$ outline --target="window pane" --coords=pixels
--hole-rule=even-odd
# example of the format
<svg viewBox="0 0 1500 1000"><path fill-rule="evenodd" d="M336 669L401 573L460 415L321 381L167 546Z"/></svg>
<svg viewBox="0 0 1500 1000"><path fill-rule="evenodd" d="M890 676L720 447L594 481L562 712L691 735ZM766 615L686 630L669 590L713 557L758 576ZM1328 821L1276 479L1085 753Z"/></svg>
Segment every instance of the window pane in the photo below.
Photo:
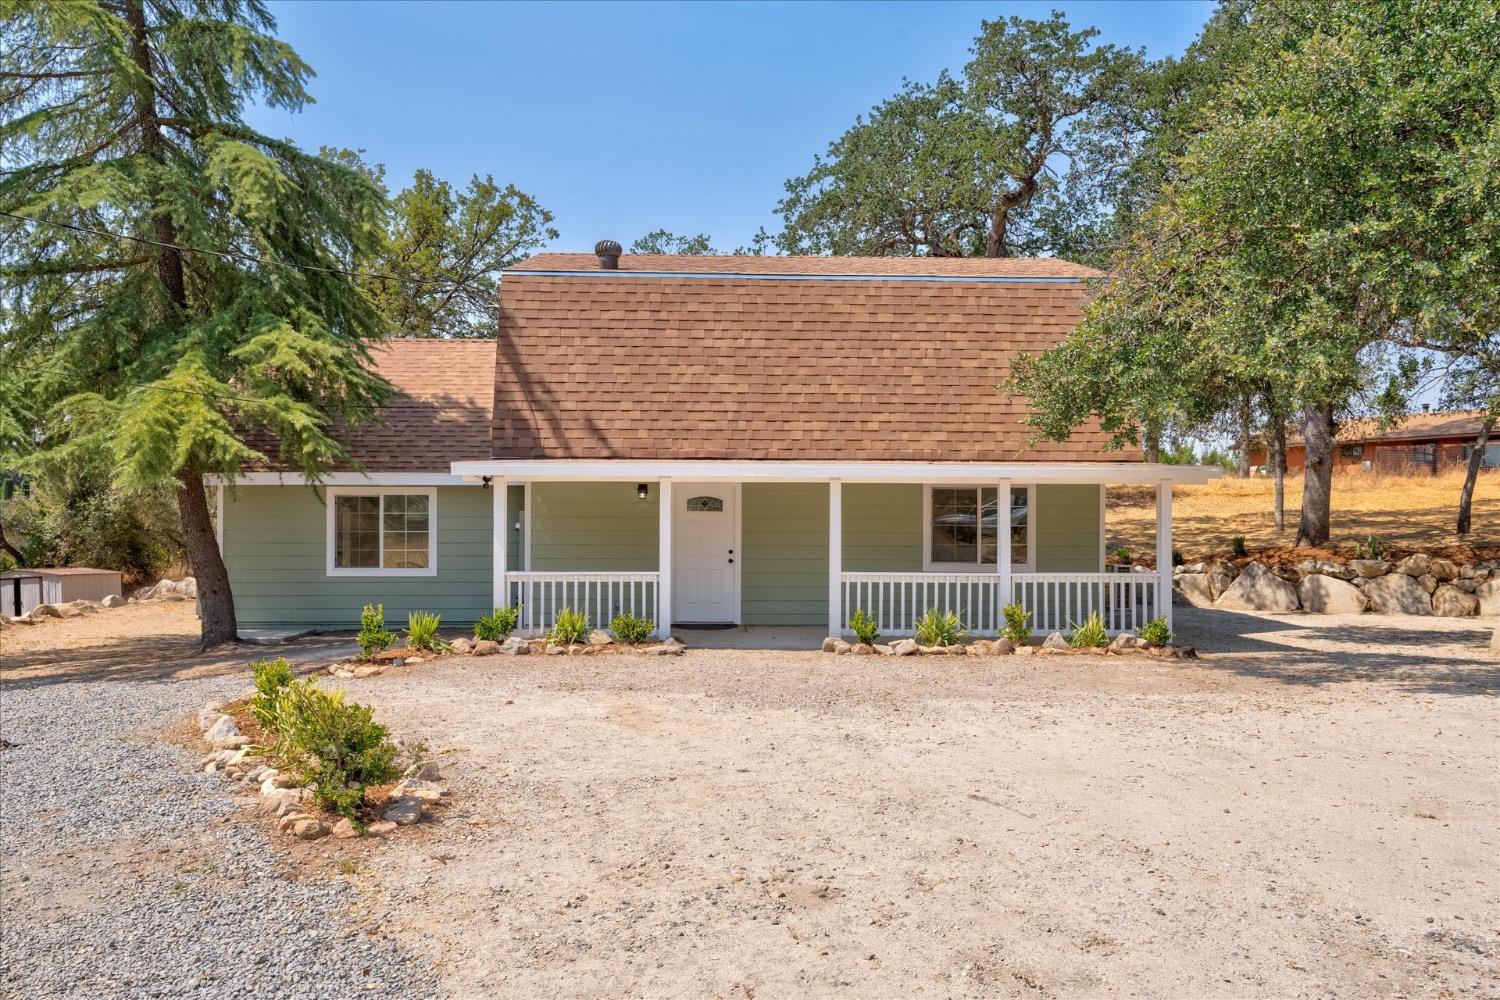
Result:
<svg viewBox="0 0 1500 1000"><path fill-rule="evenodd" d="M386 569L411 569L428 568L429 517L427 496L391 494L384 497L384 549L381 564Z"/></svg>
<svg viewBox="0 0 1500 1000"><path fill-rule="evenodd" d="M335 498L335 568L362 568L378 566L379 528L379 498L371 496L343 496Z"/></svg>
<svg viewBox="0 0 1500 1000"><path fill-rule="evenodd" d="M978 550L977 490L973 489L934 488L932 492L931 561L937 563L976 563Z"/></svg>
<svg viewBox="0 0 1500 1000"><path fill-rule="evenodd" d="M980 564L995 565L998 560L998 490L994 488L984 488L980 490L979 559Z"/></svg>
<svg viewBox="0 0 1500 1000"><path fill-rule="evenodd" d="M1011 487L1011 511L1012 565L1026 564L1030 562L1028 548L1029 499L1029 490L1024 487Z"/></svg>

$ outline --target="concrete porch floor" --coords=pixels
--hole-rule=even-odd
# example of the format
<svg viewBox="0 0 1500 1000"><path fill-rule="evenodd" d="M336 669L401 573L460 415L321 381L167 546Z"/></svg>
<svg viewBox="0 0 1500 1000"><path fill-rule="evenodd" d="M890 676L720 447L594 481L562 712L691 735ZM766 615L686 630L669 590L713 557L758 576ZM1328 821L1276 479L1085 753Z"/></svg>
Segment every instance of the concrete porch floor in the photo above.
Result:
<svg viewBox="0 0 1500 1000"><path fill-rule="evenodd" d="M825 628L814 626L785 626L764 625L760 626L739 626L723 629L699 629L677 626L671 632L690 648L715 649L817 650L828 633Z"/></svg>

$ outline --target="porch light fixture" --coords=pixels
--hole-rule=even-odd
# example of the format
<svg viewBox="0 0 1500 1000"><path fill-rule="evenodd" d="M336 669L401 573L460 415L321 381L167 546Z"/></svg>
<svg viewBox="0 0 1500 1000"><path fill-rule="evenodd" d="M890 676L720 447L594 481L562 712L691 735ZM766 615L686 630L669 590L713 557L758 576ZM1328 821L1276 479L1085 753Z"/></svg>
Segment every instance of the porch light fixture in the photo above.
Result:
<svg viewBox="0 0 1500 1000"><path fill-rule="evenodd" d="M641 483L637 485L637 496L639 500L644 501L649 498L649 484L645 483Z"/></svg>

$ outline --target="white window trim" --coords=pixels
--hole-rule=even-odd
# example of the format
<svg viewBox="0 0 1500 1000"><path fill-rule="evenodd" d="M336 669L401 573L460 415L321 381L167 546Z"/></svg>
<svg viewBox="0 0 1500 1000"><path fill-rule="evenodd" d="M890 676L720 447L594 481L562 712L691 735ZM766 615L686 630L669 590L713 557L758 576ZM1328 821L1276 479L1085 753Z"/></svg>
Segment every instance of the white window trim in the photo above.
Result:
<svg viewBox="0 0 1500 1000"><path fill-rule="evenodd" d="M384 487L340 487L326 489L326 530L325 535L326 575L330 577L432 577L437 575L437 539L438 527L437 490L433 487L405 486L388 486ZM425 496L428 501L428 566L424 568L335 567L336 543L336 518L337 498L347 496L382 496L386 495ZM382 500L379 524L379 550L382 563L384 556L384 506Z"/></svg>
<svg viewBox="0 0 1500 1000"><path fill-rule="evenodd" d="M923 487L922 522L923 539L922 544L923 571L945 573L996 573L999 568L991 564L934 562L931 557L932 531L932 492L934 488L963 489L998 488L996 483L944 483L940 484L928 484ZM1011 572L1034 572L1036 523L1035 485L1012 483L1010 489L1025 489L1027 493L1028 514L1027 529L1027 543L1028 561L1024 563L1012 563Z"/></svg>

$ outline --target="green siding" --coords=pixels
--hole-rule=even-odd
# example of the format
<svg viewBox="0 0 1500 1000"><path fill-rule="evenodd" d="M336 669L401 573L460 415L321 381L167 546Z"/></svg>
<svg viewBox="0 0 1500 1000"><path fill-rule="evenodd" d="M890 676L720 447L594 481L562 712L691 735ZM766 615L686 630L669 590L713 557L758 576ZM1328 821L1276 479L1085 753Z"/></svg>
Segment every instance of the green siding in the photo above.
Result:
<svg viewBox="0 0 1500 1000"><path fill-rule="evenodd" d="M1034 488L1035 539L1037 548L1036 572L1056 573L1077 572L1084 573L1101 572L1100 504L1102 489L1097 485L1039 485Z"/></svg>
<svg viewBox="0 0 1500 1000"><path fill-rule="evenodd" d="M842 561L845 572L920 572L923 565L923 486L916 484L848 484L843 487L843 532Z"/></svg>
<svg viewBox="0 0 1500 1000"><path fill-rule="evenodd" d="M743 560L741 579L742 618L744 624L814 625L827 623L828 550L828 486L824 484L769 484L747 483L742 486L741 505Z"/></svg>
<svg viewBox="0 0 1500 1000"><path fill-rule="evenodd" d="M659 486L651 484L649 500L640 500L634 483L538 482L531 486L533 551L531 568L535 571L654 571L658 566L658 512Z"/></svg>
<svg viewBox="0 0 1500 1000"><path fill-rule="evenodd" d="M327 521L325 504L311 489L299 486L241 486L225 498L223 546L241 627L292 625L340 629L357 629L360 610L365 603L384 603L388 625L401 626L412 609L441 613L445 625L465 625L489 610L492 588L492 494L477 487L439 487L436 501L437 575L431 577L327 576Z"/></svg>

